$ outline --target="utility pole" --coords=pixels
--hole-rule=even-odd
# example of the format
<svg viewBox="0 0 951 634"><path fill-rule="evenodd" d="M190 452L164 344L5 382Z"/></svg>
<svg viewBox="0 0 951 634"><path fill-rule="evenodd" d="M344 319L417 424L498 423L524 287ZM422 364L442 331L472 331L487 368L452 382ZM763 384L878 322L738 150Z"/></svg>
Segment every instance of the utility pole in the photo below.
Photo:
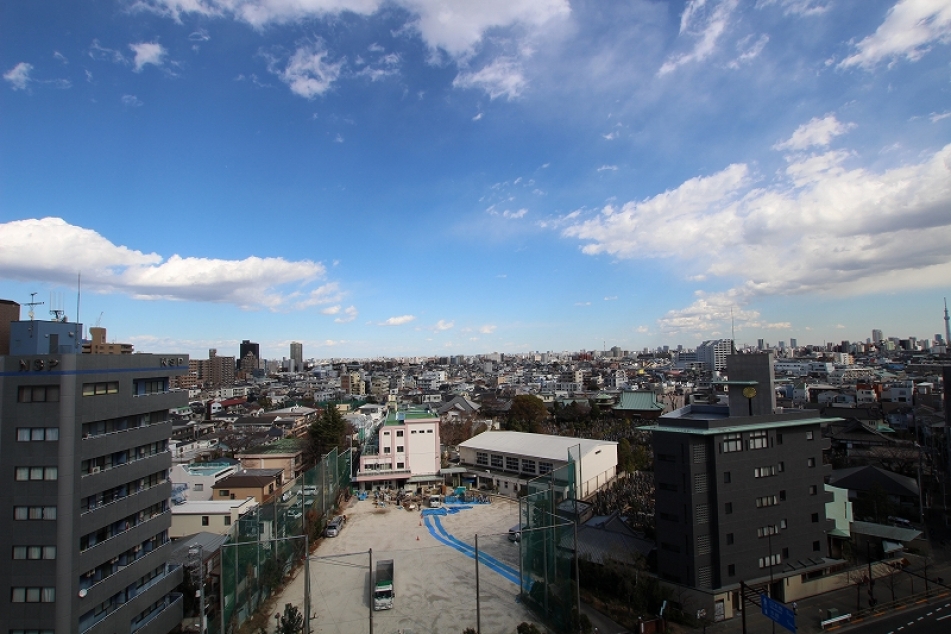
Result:
<svg viewBox="0 0 951 634"><path fill-rule="evenodd" d="M205 576L203 550L202 544L196 544L189 548L188 554L191 556L197 556L198 560L197 564L198 590L200 600L199 621L199 634L205 634L205 595L204 586ZM196 570L190 571L194 578Z"/></svg>

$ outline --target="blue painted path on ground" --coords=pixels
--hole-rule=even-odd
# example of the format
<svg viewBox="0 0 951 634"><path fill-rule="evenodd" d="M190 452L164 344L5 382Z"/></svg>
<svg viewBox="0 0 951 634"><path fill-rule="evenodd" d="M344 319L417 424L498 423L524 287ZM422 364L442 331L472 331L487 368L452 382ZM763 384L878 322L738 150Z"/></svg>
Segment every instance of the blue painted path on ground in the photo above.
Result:
<svg viewBox="0 0 951 634"><path fill-rule="evenodd" d="M474 547L452 536L441 523L441 516L453 514L470 507L453 507L438 509L423 509L423 515L425 524L431 536L441 543L450 547L471 559L475 559L475 551ZM479 552L479 562L484 565L515 585L519 585L519 576L517 571L484 552Z"/></svg>

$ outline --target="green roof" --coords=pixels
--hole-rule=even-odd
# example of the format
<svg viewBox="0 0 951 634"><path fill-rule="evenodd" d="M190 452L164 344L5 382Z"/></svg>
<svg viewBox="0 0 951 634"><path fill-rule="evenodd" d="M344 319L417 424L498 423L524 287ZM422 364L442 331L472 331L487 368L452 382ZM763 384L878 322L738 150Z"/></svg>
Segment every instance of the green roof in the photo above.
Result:
<svg viewBox="0 0 951 634"><path fill-rule="evenodd" d="M416 408L401 410L395 412L391 410L388 413L385 425L401 425L404 421L415 420L438 419L438 415L428 410Z"/></svg>
<svg viewBox="0 0 951 634"><path fill-rule="evenodd" d="M655 393L648 391L626 391L621 393L621 397L619 403L612 409L619 410L650 411L660 411L664 409L663 405L657 403Z"/></svg>
<svg viewBox="0 0 951 634"><path fill-rule="evenodd" d="M271 443L250 448L238 455L257 454L272 454L293 453L302 450L301 443L297 438L283 438Z"/></svg>

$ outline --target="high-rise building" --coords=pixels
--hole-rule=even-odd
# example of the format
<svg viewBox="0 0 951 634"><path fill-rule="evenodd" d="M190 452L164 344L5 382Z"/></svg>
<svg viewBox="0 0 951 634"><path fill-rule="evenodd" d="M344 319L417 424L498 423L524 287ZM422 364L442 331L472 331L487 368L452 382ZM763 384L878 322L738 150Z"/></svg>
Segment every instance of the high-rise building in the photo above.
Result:
<svg viewBox="0 0 951 634"><path fill-rule="evenodd" d="M187 405L187 393L169 391L170 378L187 370L187 355L122 354L116 355L81 354L80 323L22 321L11 324L11 354L0 356L0 552L7 558L0 579L0 617L4 632L166 633L181 624L182 596L173 592L182 580L182 568L169 564L171 544L167 533L171 524L168 443L172 427L168 410Z"/></svg>
<svg viewBox="0 0 951 634"><path fill-rule="evenodd" d="M294 364L294 371L300 371L303 369L303 358L302 343L298 342L290 342L290 357Z"/></svg>
<svg viewBox="0 0 951 634"><path fill-rule="evenodd" d="M798 347L796 338L791 338L790 341L790 347L794 349Z"/></svg>
<svg viewBox="0 0 951 634"><path fill-rule="evenodd" d="M726 363L729 374L730 406L695 403L660 417L650 428L655 459L656 530L658 545L658 572L662 578L706 592L711 613L724 614L739 607L739 583L768 586L772 598L782 601L808 574L821 574L828 568L825 505L831 495L824 492L824 477L831 468L822 464L821 420L809 411L758 414L769 407L774 394L770 355L731 355Z"/></svg>
<svg viewBox="0 0 951 634"><path fill-rule="evenodd" d="M706 369L713 371L719 371L726 368L726 357L733 353L733 339L719 339L717 340L708 340L701 343L697 350L697 360L706 364Z"/></svg>
<svg viewBox="0 0 951 634"><path fill-rule="evenodd" d="M883 331L879 329L872 329L872 343L876 345L884 339Z"/></svg>
<svg viewBox="0 0 951 634"><path fill-rule="evenodd" d="M238 361L241 365L241 369L245 371L250 371L258 368L258 364L261 358L260 355L259 344L244 339L240 344ZM245 364L251 364L246 360L250 353L253 357L253 367L245 368Z"/></svg>
<svg viewBox="0 0 951 634"><path fill-rule="evenodd" d="M91 327L89 330L91 341L83 343L83 352L91 354L133 354L133 344L125 343L107 343L106 329L102 327Z"/></svg>

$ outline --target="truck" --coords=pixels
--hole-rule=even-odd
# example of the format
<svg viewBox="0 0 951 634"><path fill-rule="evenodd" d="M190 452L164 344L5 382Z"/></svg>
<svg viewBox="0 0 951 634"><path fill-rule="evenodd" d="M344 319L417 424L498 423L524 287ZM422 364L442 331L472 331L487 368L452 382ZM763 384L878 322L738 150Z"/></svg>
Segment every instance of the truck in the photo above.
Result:
<svg viewBox="0 0 951 634"><path fill-rule="evenodd" d="M377 563L376 568L373 601L374 610L383 610L392 608L395 594L394 581L394 563L392 559L381 560Z"/></svg>

